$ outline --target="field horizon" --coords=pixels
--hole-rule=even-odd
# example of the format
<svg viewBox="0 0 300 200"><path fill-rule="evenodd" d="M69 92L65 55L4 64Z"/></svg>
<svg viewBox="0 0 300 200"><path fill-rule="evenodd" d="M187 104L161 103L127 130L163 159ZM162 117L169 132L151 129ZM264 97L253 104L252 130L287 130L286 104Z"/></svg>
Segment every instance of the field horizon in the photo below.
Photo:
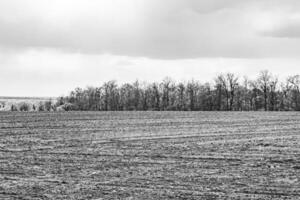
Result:
<svg viewBox="0 0 300 200"><path fill-rule="evenodd" d="M0 99L19 99L23 100L27 99L31 100L29 99L39 100L39 99L43 100L48 99L46 100L51 99L55 99L59 97L46 97L40 96L42 97L34 96L0 96Z"/></svg>

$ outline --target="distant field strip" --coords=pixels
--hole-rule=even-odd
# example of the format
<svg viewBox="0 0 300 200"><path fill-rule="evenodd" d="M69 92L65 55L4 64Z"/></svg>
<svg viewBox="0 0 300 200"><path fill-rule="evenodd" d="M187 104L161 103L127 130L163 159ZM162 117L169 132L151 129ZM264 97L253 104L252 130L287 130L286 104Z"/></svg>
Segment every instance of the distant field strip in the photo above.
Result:
<svg viewBox="0 0 300 200"><path fill-rule="evenodd" d="M25 113L19 112L0 112L0 199L156 199L282 199L300 199L300 113L294 112L54 112Z"/></svg>

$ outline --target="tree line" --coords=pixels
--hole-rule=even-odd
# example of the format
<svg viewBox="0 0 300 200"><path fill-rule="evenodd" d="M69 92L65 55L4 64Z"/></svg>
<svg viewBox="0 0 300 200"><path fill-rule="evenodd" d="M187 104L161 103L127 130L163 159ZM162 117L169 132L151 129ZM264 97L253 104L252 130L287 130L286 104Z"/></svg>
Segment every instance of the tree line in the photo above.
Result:
<svg viewBox="0 0 300 200"><path fill-rule="evenodd" d="M265 70L260 72L258 76L255 80L251 80L246 77L241 78L233 73L226 73L217 75L212 82L202 83L196 80L192 80L185 82L176 82L170 78L166 78L159 82L147 83L136 81L133 83L126 83L119 86L116 81L109 81L98 87L77 88L68 95L58 98L53 110L63 110L68 111L72 110L93 111L119 111L142 110L165 111L169 110L178 111L258 111L262 110L267 111L300 111L300 75L289 76L285 81L280 82L276 76L272 75L269 71Z"/></svg>
<svg viewBox="0 0 300 200"><path fill-rule="evenodd" d="M0 102L0 111L18 111L27 112L31 111L33 112L52 111L56 111L57 107L57 105L54 100L49 99L49 100L42 101L33 103L33 102L28 101L28 102L25 101L16 103L2 102Z"/></svg>

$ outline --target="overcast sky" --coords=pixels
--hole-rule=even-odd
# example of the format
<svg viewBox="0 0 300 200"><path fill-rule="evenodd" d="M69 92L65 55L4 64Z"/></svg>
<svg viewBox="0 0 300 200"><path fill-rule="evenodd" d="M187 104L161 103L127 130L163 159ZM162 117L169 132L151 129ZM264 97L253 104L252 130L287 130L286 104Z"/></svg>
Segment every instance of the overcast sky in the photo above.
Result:
<svg viewBox="0 0 300 200"><path fill-rule="evenodd" d="M283 78L293 74L300 74L300 0L295 0L0 0L0 96L55 96L66 94L76 87L97 86L108 80L114 79L121 83L126 82L132 82L138 79L142 81L158 81L168 76L179 81L194 78L203 82L212 80L217 73L224 72L234 72L241 76L255 77L262 70L267 69Z"/></svg>

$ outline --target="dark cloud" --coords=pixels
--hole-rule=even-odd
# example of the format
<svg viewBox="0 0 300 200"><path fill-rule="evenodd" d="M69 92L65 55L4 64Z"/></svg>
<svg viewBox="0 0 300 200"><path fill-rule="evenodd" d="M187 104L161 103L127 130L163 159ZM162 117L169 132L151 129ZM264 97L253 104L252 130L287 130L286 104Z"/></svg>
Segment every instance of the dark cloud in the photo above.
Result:
<svg viewBox="0 0 300 200"><path fill-rule="evenodd" d="M248 20L256 19L257 24L260 19L257 13L264 12L268 8L269 13L286 6L279 0L244 1L236 0L150 0L105 0L101 1L67 0L1 0L0 5L0 46L13 49L34 47L62 49L68 51L90 54L102 54L107 53L121 55L169 59L205 57L257 57L272 56L280 54L276 49L277 42L271 43L267 41L263 43L258 32ZM266 32L266 35L271 35L275 37L295 37L299 35L299 25L294 26L288 26L273 32ZM286 43L280 46L293 52L295 47L290 48L290 44ZM286 10L292 9L292 3ZM292 0L288 2L297 4Z"/></svg>

